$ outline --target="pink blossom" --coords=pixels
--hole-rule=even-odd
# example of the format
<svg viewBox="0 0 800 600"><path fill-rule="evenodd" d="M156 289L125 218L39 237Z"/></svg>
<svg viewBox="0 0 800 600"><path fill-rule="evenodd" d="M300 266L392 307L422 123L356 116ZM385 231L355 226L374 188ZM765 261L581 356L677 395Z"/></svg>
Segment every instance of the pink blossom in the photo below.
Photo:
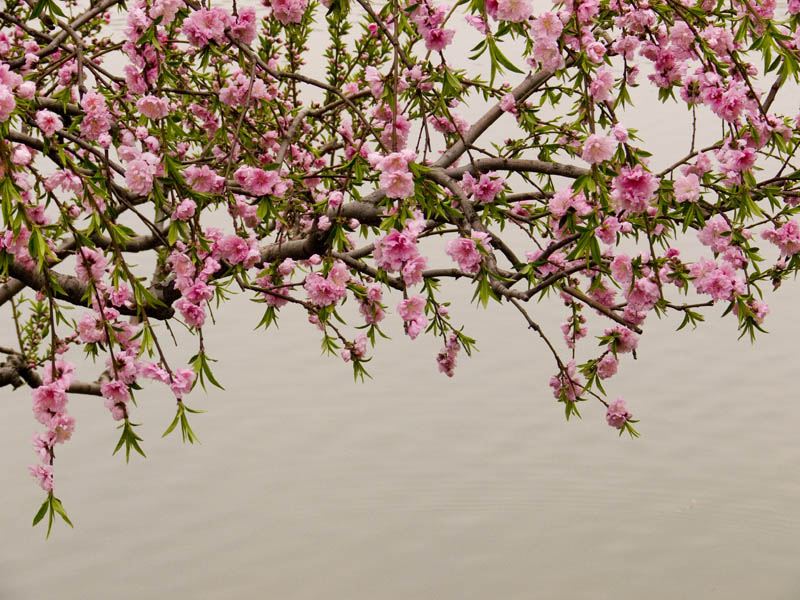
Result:
<svg viewBox="0 0 800 600"><path fill-rule="evenodd" d="M217 245L217 247L223 259L233 265L241 263L247 258L250 249L247 241L240 237L235 235L229 235L221 239Z"/></svg>
<svg viewBox="0 0 800 600"><path fill-rule="evenodd" d="M414 285L422 282L422 274L427 266L427 258L421 255L417 255L406 262L402 269L402 273L404 281L408 286Z"/></svg>
<svg viewBox="0 0 800 600"><path fill-rule="evenodd" d="M481 262L481 255L474 239L459 237L448 241L445 251L452 259L458 263L460 269L467 273L475 273L479 270Z"/></svg>
<svg viewBox="0 0 800 600"><path fill-rule="evenodd" d="M497 0L497 19L515 22L520 22L528 20L533 15L533 8L531 0Z"/></svg>
<svg viewBox="0 0 800 600"><path fill-rule="evenodd" d="M209 10L202 8L193 12L184 20L182 31L192 45L199 48L204 47L213 41L221 45L226 43L225 30L232 24L232 20L229 14L223 9L218 7Z"/></svg>
<svg viewBox="0 0 800 600"><path fill-rule="evenodd" d="M184 0L155 0L152 5L148 13L153 20L162 15L163 18L161 22L162 25L167 26L172 23L178 11L185 6Z"/></svg>
<svg viewBox="0 0 800 600"><path fill-rule="evenodd" d="M187 183L191 186L194 191L202 193L217 193L221 190L224 179L218 175L209 166L205 165L199 167L194 164L185 169L183 173Z"/></svg>
<svg viewBox="0 0 800 600"><path fill-rule="evenodd" d="M638 343L638 337L633 331L626 327L617 324L614 328L607 328L604 332L604 336L613 338L609 343L609 349L616 353L628 353L636 350Z"/></svg>
<svg viewBox="0 0 800 600"><path fill-rule="evenodd" d="M479 202L486 203L492 202L503 189L506 181L495 172L492 171L488 173L481 174L480 178L473 188L474 196Z"/></svg>
<svg viewBox="0 0 800 600"><path fill-rule="evenodd" d="M374 98L378 99L382 96L384 87L381 75L375 67L371 66L367 66L365 69L365 79Z"/></svg>
<svg viewBox="0 0 800 600"><path fill-rule="evenodd" d="M558 400L565 400L569 402L574 402L583 391L582 381L577 372L575 360L571 360L566 366L564 370L551 377L549 384L553 392L554 397Z"/></svg>
<svg viewBox="0 0 800 600"><path fill-rule="evenodd" d="M43 383L47 384L54 383L61 386L64 390L68 389L73 379L73 374L75 369L75 365L59 357L55 362L55 373L53 373L53 365L52 361L47 361L44 367L42 378Z"/></svg>
<svg viewBox="0 0 800 600"><path fill-rule="evenodd" d="M413 175L409 172L385 171L380 176L379 185L388 198L407 198L413 195L415 190Z"/></svg>
<svg viewBox="0 0 800 600"><path fill-rule="evenodd" d="M724 263L720 266L714 261L702 258L698 262L689 266L689 272L693 279L693 283L698 292L711 295L714 301L733 299L733 294L743 294L746 288L743 279L736 277L733 267L729 263Z"/></svg>
<svg viewBox="0 0 800 600"><path fill-rule="evenodd" d="M623 286L628 286L631 282L633 278L632 265L631 259L627 254L619 253L613 260L610 267L612 276L616 282Z"/></svg>
<svg viewBox="0 0 800 600"><path fill-rule="evenodd" d="M0 122L6 122L16 107L16 101L14 95L6 85L0 85Z"/></svg>
<svg viewBox="0 0 800 600"><path fill-rule="evenodd" d="M28 100L33 98L35 94L36 90L36 86L35 82L31 81L25 81L19 85L16 90L16 94L18 98L24 99Z"/></svg>
<svg viewBox="0 0 800 600"><path fill-rule="evenodd" d="M173 219L186 221L194 216L197 208L196 203L190 199L184 199L176 208L173 212L171 218Z"/></svg>
<svg viewBox="0 0 800 600"><path fill-rule="evenodd" d="M457 335L455 333L451 333L444 348L442 348L437 356L437 362L439 371L445 374L449 377L453 377L456 364L456 358L459 352L460 348Z"/></svg>
<svg viewBox="0 0 800 600"><path fill-rule="evenodd" d="M607 67L603 67L597 70L595 78L590 85L589 92L596 102L605 102L612 99L611 93L614 83L614 79L613 72Z"/></svg>
<svg viewBox="0 0 800 600"><path fill-rule="evenodd" d="M33 407L33 411L37 421L43 424L47 424L53 415L65 413L68 397L62 386L56 383L50 384L45 384L36 388L32 391Z"/></svg>
<svg viewBox="0 0 800 600"><path fill-rule="evenodd" d="M597 364L597 374L600 379L606 379L611 377L617 373L618 369L618 359L611 353L606 353Z"/></svg>
<svg viewBox="0 0 800 600"><path fill-rule="evenodd" d="M677 179L674 184L675 200L680 203L687 202L696 202L699 198L699 179L697 175L692 172Z"/></svg>
<svg viewBox="0 0 800 600"><path fill-rule="evenodd" d="M621 143L625 143L628 141L629 133L627 127L624 125L618 123L612 128L611 132L613 136L617 141Z"/></svg>
<svg viewBox="0 0 800 600"><path fill-rule="evenodd" d="M231 27L231 36L248 45L252 43L255 39L257 35L256 27L257 19L254 8L248 7L239 10L238 16L235 22Z"/></svg>
<svg viewBox="0 0 800 600"><path fill-rule="evenodd" d="M450 29L433 28L431 29L423 29L422 34L427 49L436 52L440 52L446 48L452 41L456 30Z"/></svg>
<svg viewBox="0 0 800 600"><path fill-rule="evenodd" d="M111 123L110 122L111 115L106 104L105 98L102 94L95 92L88 92L83 97L81 101L81 106L85 113L80 125L81 133L84 137L90 140L96 140L109 131Z"/></svg>
<svg viewBox="0 0 800 600"><path fill-rule="evenodd" d="M46 137L52 137L55 133L63 128L63 123L60 117L54 112L47 110L39 110L36 114L36 123Z"/></svg>
<svg viewBox="0 0 800 600"><path fill-rule="evenodd" d="M414 340L418 335L428 324L428 320L424 313L426 304L426 300L423 296L417 295L401 301L398 306L398 313L406 323L408 336Z"/></svg>
<svg viewBox="0 0 800 600"><path fill-rule="evenodd" d="M606 52L605 46L599 41L595 41L587 45L585 49L587 57L594 63L597 64L601 63Z"/></svg>
<svg viewBox="0 0 800 600"><path fill-rule="evenodd" d="M761 235L763 239L766 239L779 247L782 256L790 256L800 252L800 226L795 219L791 219L780 227L763 231Z"/></svg>
<svg viewBox="0 0 800 600"><path fill-rule="evenodd" d="M131 161L126 165L125 180L130 191L138 195L147 195L152 191L154 178L157 170L155 165L143 158L139 158Z"/></svg>
<svg viewBox="0 0 800 600"><path fill-rule="evenodd" d="M531 33L534 39L538 44L545 41L552 43L560 36L563 29L562 21L553 12L543 12L534 19L530 27Z"/></svg>
<svg viewBox="0 0 800 600"><path fill-rule="evenodd" d="M584 143L583 150L581 157L583 160L591 164L598 164L610 159L613 155L615 150L616 144L613 138L597 134L591 134Z"/></svg>
<svg viewBox="0 0 800 600"><path fill-rule="evenodd" d="M411 321L424 315L424 309L426 305L426 300L422 295L418 295L402 300L398 305L398 313L404 321Z"/></svg>
<svg viewBox="0 0 800 600"><path fill-rule="evenodd" d="M85 283L89 281L90 276L96 282L101 280L108 265L108 261L100 250L94 250L83 246L79 251L75 267L76 274L79 280Z"/></svg>
<svg viewBox="0 0 800 600"><path fill-rule="evenodd" d="M604 244L612 245L616 240L616 235L620 232L621 228L620 224L617 218L613 216L610 216L605 218L602 224L595 229L595 234Z"/></svg>
<svg viewBox="0 0 800 600"><path fill-rule="evenodd" d="M151 95L147 95L138 100L136 106L138 111L143 115L151 119L156 120L166 117L170 111L168 98L161 98Z"/></svg>
<svg viewBox="0 0 800 600"><path fill-rule="evenodd" d="M730 246L731 240L730 235L724 235L730 233L731 228L727 221L721 214L717 214L707 221L705 226L698 232L697 236L699 241L703 244L710 247L714 253L719 253L723 252Z"/></svg>
<svg viewBox="0 0 800 600"><path fill-rule="evenodd" d="M324 277L318 273L312 273L307 276L303 286L309 296L310 301L319 306L329 306L335 304L345 297L347 291L345 285L339 284L330 277Z"/></svg>
<svg viewBox="0 0 800 600"><path fill-rule="evenodd" d="M37 481L42 490L49 493L52 492L54 486L53 479L53 467L50 465L37 465L33 466L29 466L28 469L30 473Z"/></svg>
<svg viewBox="0 0 800 600"><path fill-rule="evenodd" d="M610 426L620 430L624 427L626 422L632 418L631 414L627 409L625 401L622 397L618 397L615 401L611 402L608 407L606 417L607 422Z"/></svg>
<svg viewBox="0 0 800 600"><path fill-rule="evenodd" d="M613 179L611 196L619 209L637 213L646 211L658 188L658 180L653 174L643 169L642 165L638 164L633 168L629 167L622 167L618 176Z"/></svg>
<svg viewBox="0 0 800 600"><path fill-rule="evenodd" d="M385 236L376 242L375 246L374 257L376 265L380 268L388 272L401 270L403 264L415 258L418 254L416 243L412 236L406 231L401 232L394 229Z"/></svg>
<svg viewBox="0 0 800 600"><path fill-rule="evenodd" d="M480 16L474 15L467 15L465 18L466 22L472 26L480 33L485 35L488 31L488 28L484 20ZM796 1L800 2L800 0Z"/></svg>
<svg viewBox="0 0 800 600"><path fill-rule="evenodd" d="M194 371L190 369L177 369L172 376L170 387L176 397L180 399L191 391L196 375Z"/></svg>
<svg viewBox="0 0 800 600"><path fill-rule="evenodd" d="M71 439L73 433L75 428L75 419L71 416L63 413L54 415L47 424L49 431L52 436L55 443L62 443Z"/></svg>
<svg viewBox="0 0 800 600"><path fill-rule="evenodd" d="M273 16L284 25L300 22L308 4L307 0L267 0L267 5L272 7Z"/></svg>
<svg viewBox="0 0 800 600"><path fill-rule="evenodd" d="M126 404L130 399L130 393L127 385L118 380L112 380L101 384L101 393L103 397L115 403L119 403Z"/></svg>
<svg viewBox="0 0 800 600"><path fill-rule="evenodd" d="M244 189L248 193L255 196L261 196L273 193L280 179L279 175L274 171L267 171L257 168L246 166L241 166L234 174L234 178Z"/></svg>
<svg viewBox="0 0 800 600"><path fill-rule="evenodd" d="M183 298L181 298L175 302L175 307L180 311L181 315L188 325L192 327L199 328L203 326L206 316L205 310L203 306L198 304L195 304Z"/></svg>

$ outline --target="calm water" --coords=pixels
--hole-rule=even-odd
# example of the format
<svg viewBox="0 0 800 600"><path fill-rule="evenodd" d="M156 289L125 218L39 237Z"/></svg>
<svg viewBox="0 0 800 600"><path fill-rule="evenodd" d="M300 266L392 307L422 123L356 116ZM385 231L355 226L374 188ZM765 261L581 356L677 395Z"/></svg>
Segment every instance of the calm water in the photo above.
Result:
<svg viewBox="0 0 800 600"><path fill-rule="evenodd" d="M223 309L206 336L226 392L195 393L190 405L209 410L191 421L203 444L192 447L159 436L173 417L174 401L156 387L146 388L135 411L149 459L110 457L118 432L99 399L74 396L70 405L79 425L73 440L61 449L57 463L58 490L77 529L58 525L50 541L29 523L42 497L25 468L35 460L28 441L36 428L27 391L0 390L5 418L0 421L0 532L0 599L164 598L418 598L797 598L800 593L797 502L800 497L800 405L796 388L800 323L792 315L800 296L796 283L787 282L779 295L769 298L773 311L765 323L770 332L752 345L736 341L735 322L714 311L696 333L673 332L680 320L648 321L636 366L627 356L608 393L624 394L640 424L641 440L620 439L605 423L600 406L586 405L583 421L566 423L546 384L553 369L552 359L511 310L471 308L466 285L449 287L455 317L464 321L482 351L469 360L462 355L453 381L437 373L434 359L441 343L423 338L411 342L390 326L394 341L380 344L370 365L374 380L355 385L348 365L319 355L317 333L293 306L286 307L279 331L250 333L260 315L243 300ZM669 158L682 155L688 138L675 123L684 113L671 111L653 120L646 98L628 124L648 130L647 139ZM533 308L534 315L555 336L564 311L546 303ZM188 357L195 349L189 344L175 353Z"/></svg>

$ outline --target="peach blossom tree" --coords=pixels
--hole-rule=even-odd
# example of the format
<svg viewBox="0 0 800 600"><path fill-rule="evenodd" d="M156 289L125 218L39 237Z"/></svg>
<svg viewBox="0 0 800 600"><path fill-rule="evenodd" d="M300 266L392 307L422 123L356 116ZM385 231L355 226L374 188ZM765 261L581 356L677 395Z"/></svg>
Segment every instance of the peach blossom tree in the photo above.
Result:
<svg viewBox="0 0 800 600"><path fill-rule="evenodd" d="M53 470L57 446L70 440L75 427L68 400L77 393L97 396L121 431L115 451L144 454L134 397L148 379L172 390L177 410L166 430L194 443L187 400L196 384L218 386L204 339L214 305L248 299L264 308L260 325L268 332L280 317L307 319L321 336L324 350L349 364L358 379L383 341L382 322L395 318L409 337L434 336L442 342L430 365L449 377L476 343L450 314L441 282L454 278L472 287L474 303L506 305L553 355L552 395L569 418L594 401L611 427L637 437L625 399L607 399L602 383L631 361L648 320L676 311L693 328L713 306L721 306L748 338L760 330L769 308L761 295L798 271L798 117L777 112L777 98L797 93L800 0L778 8L774 0L563 0L460 0L451 6L432 0L327 0L266 0L263 5L187 0L110 0L8 0L0 14L0 186L3 226L0 236L0 303L4 320L0 386L28 388L38 429L32 442L39 461L29 469L46 495L33 523L68 517L54 490ZM660 102L681 105L693 124L681 159L663 167L626 123L637 88L654 88ZM565 320L559 325L537 323L529 306L549 295L563 304ZM175 364L171 327L180 325L193 335L197 347L187 364ZM73 372L85 356L96 364L96 380L78 381ZM697 120L714 123L715 141L700 145Z"/></svg>

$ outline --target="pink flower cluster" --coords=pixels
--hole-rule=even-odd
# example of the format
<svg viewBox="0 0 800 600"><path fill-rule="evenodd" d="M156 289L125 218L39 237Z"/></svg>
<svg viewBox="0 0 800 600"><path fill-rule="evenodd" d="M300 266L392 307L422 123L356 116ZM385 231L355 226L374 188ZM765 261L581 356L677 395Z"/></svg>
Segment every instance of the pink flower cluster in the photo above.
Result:
<svg viewBox="0 0 800 600"><path fill-rule="evenodd" d="M608 347L614 354L623 353L628 353L636 350L638 343L638 336L631 329L617 324L614 328L607 328L604 332L604 337L611 338Z"/></svg>
<svg viewBox="0 0 800 600"><path fill-rule="evenodd" d="M153 120L158 120L167 116L170 112L170 104L168 99L159 97L152 95L146 95L138 100L136 106L138 111L143 115Z"/></svg>
<svg viewBox="0 0 800 600"><path fill-rule="evenodd" d="M274 170L264 170L259 168L247 166L243 166L234 171L234 179L241 185L245 192L253 196L259 196L270 195L278 197L283 197L289 187L288 183Z"/></svg>
<svg viewBox="0 0 800 600"><path fill-rule="evenodd" d="M746 290L744 279L740 277L736 277L734 268L726 261L721 266L712 260L702 258L698 262L689 266L689 271L694 285L698 292L711 295L714 301L733 299L734 294L744 294Z"/></svg>
<svg viewBox="0 0 800 600"><path fill-rule="evenodd" d="M617 373L619 364L618 359L610 352L604 355L597 363L597 376L601 379L606 379L611 377Z"/></svg>
<svg viewBox="0 0 800 600"><path fill-rule="evenodd" d="M528 20L533 14L533 3L529 0L494 0L487 3L487 11L491 3L497 8L493 12L492 16L499 20L504 20L512 22L523 22Z"/></svg>
<svg viewBox="0 0 800 600"><path fill-rule="evenodd" d="M271 7L273 16L284 25L301 22L304 13L308 5L308 0L263 0L265 6Z"/></svg>
<svg viewBox="0 0 800 600"><path fill-rule="evenodd" d="M192 259L185 253L175 250L166 261L176 275L175 288L181 292L182 297L175 302L175 308L179 310L182 316L188 325L198 328L203 326L206 316L203 304L214 296L214 288L208 284L209 279L221 266L219 261L212 255L204 255L200 251L198 258L202 263L202 267L198 272ZM219 257L221 253L216 244L214 249ZM233 247L234 243L228 246Z"/></svg>
<svg viewBox="0 0 800 600"><path fill-rule="evenodd" d="M420 211L414 213L415 218L407 221L402 231L394 229L375 243L375 249L373 255L377 266L388 272L402 271L403 279L408 286L422 282L422 274L427 265L427 258L419 254L417 243L417 237L424 227L425 221Z"/></svg>
<svg viewBox="0 0 800 600"><path fill-rule="evenodd" d="M618 399L609 404L606 415L606 419L609 426L613 427L620 430L624 427L626 422L632 418L632 414L627 409L625 400L621 397L616 398Z"/></svg>
<svg viewBox="0 0 800 600"><path fill-rule="evenodd" d="M583 192L575 193L571 187L567 187L556 192L548 202L548 207L553 217L559 220L566 215L571 209L579 216L583 217L592 213L593 208L587 201L586 197Z"/></svg>
<svg viewBox="0 0 800 600"><path fill-rule="evenodd" d="M224 32L234 24L230 14L221 7L215 7L211 9L202 8L193 12L184 20L182 31L190 43L197 48L203 48L212 41L220 45L224 45L228 41Z"/></svg>
<svg viewBox="0 0 800 600"><path fill-rule="evenodd" d="M427 317L425 314L425 309L427 302L423 296L417 295L405 299L400 302L397 309L399 314L405 323L408 336L413 340L424 330L428 323Z"/></svg>
<svg viewBox="0 0 800 600"><path fill-rule="evenodd" d="M652 173L645 171L640 163L633 168L625 166L621 168L618 176L613 178L611 196L618 209L636 213L645 212L649 207L659 186L657 178Z"/></svg>
<svg viewBox="0 0 800 600"><path fill-rule="evenodd" d="M200 193L220 194L224 188L225 179L207 165L199 166L193 164L186 168L183 172L184 177L193 190Z"/></svg>
<svg viewBox="0 0 800 600"><path fill-rule="evenodd" d="M613 260L610 266L611 275L616 282L624 288L627 303L622 315L625 320L632 324L639 324L643 322L649 312L655 305L661 296L658 285L654 280L654 274L651 268L647 266L641 266L641 277L634 277L631 257L623 253L619 253ZM643 264L650 258L643 254Z"/></svg>
<svg viewBox="0 0 800 600"><path fill-rule="evenodd" d="M382 290L379 284L370 284L366 290L366 297L359 300L359 310L367 324L373 325L383 320L385 316L384 306L381 304L382 298Z"/></svg>
<svg viewBox="0 0 800 600"><path fill-rule="evenodd" d="M763 231L761 235L763 239L767 240L776 245L780 250L782 256L788 257L800 252L800 226L795 219L789 219L784 225Z"/></svg>
<svg viewBox="0 0 800 600"><path fill-rule="evenodd" d="M152 191L155 177L164 172L160 157L149 151L142 152L133 145L122 145L119 149L120 156L126 164L125 180L128 188L131 192L142 196L147 195ZM134 140L128 140L132 144Z"/></svg>
<svg viewBox="0 0 800 600"><path fill-rule="evenodd" d="M370 164L381 171L379 182L380 189L390 198L396 198L401 199L413 196L414 192L414 180L412 174L407 167L416 157L414 152L409 150L403 150L385 156L375 153L369 155Z"/></svg>
<svg viewBox="0 0 800 600"><path fill-rule="evenodd" d="M557 15L551 12L544 12L534 19L531 24L530 29L534 42L533 54L529 61L532 67L540 66L545 71L554 72L563 68L565 64L559 45L559 39L563 30L563 23Z"/></svg>
<svg viewBox="0 0 800 600"><path fill-rule="evenodd" d="M550 378L549 384L553 392L554 397L560 401L565 401L574 402L583 391L582 381L577 371L575 360L571 360L562 371Z"/></svg>
<svg viewBox="0 0 800 600"><path fill-rule="evenodd" d="M712 251L716 254L722 253L730 246L731 240L730 236L731 228L727 220L721 214L717 214L706 221L706 225L698 232L697 236L699 241L706 246L710 246Z"/></svg>
<svg viewBox="0 0 800 600"><path fill-rule="evenodd" d="M341 351L341 356L344 362L348 362L352 359L363 359L366 355L367 336L361 332L354 341Z"/></svg>
<svg viewBox="0 0 800 600"><path fill-rule="evenodd" d="M470 238L459 237L448 241L445 251L452 259L458 263L460 269L466 273L474 274L479 271L482 257L479 247L488 251L489 235L483 232L473 231Z"/></svg>
<svg viewBox="0 0 800 600"><path fill-rule="evenodd" d="M35 85L32 81L24 82L19 74L11 71L8 64L4 63L0 65L0 122L4 122L8 120L16 107L16 102L14 91L21 98L27 99L32 98L35 91Z"/></svg>
<svg viewBox="0 0 800 600"><path fill-rule="evenodd" d="M103 138L107 137L108 132L111 126L111 116L104 96L97 92L88 92L83 97L80 104L84 112L80 127L81 134L88 140L103 142Z"/></svg>
<svg viewBox="0 0 800 600"><path fill-rule="evenodd" d="M102 251L84 247L80 247L75 266L75 271L78 278L81 282L85 283L89 282L90 277L95 284L101 281L104 275L108 265L108 261L105 257Z"/></svg>
<svg viewBox="0 0 800 600"><path fill-rule="evenodd" d="M275 98L275 93L270 93L263 81L259 78L255 78L251 81L249 77L240 70L239 70L226 80L226 85L220 90L219 97L222 102L227 105L233 107L239 107L244 106L249 96L251 105L255 104L258 100L271 100Z"/></svg>
<svg viewBox="0 0 800 600"><path fill-rule="evenodd" d="M490 203L503 191L505 184L505 179L493 170L489 172L481 174L477 181L469 172L465 172L461 181L461 187L467 195L474 194L476 200L482 203Z"/></svg>
<svg viewBox="0 0 800 600"><path fill-rule="evenodd" d="M581 158L585 161L591 164L599 164L608 160L613 156L617 145L616 141L610 137L598 134L590 134L584 143Z"/></svg>
<svg viewBox="0 0 800 600"><path fill-rule="evenodd" d="M34 451L40 456L41 464L29 467L29 471L44 491L49 492L53 490L53 447L70 439L75 427L75 420L67 412L67 392L73 380L74 365L62 359L56 359L54 373L52 361L46 364L42 380L43 384L32 390L33 410L36 420L47 428L43 434L35 434L33 438Z"/></svg>
<svg viewBox="0 0 800 600"><path fill-rule="evenodd" d="M454 377L454 370L456 366L456 358L460 350L460 346L457 335L455 333L451 333L447 340L445 347L441 350L437 356L437 361L439 372L443 373L450 377Z"/></svg>
<svg viewBox="0 0 800 600"><path fill-rule="evenodd" d="M336 260L331 267L326 277L316 272L312 273L307 276L303 287L308 294L310 301L314 304L320 306L327 306L334 305L345 297L347 293L347 284L350 280L351 276L349 270L343 261Z"/></svg>
<svg viewBox="0 0 800 600"><path fill-rule="evenodd" d="M427 50L437 52L444 50L452 41L455 33L455 29L445 29L441 27L449 11L449 6L441 4L432 9L428 0L424 0L417 4L417 8L411 14L411 19L416 25L419 32L424 39Z"/></svg>
<svg viewBox="0 0 800 600"><path fill-rule="evenodd" d="M46 137L52 137L55 133L63 128L63 122L59 116L51 111L47 110L39 110L36 114L36 124Z"/></svg>

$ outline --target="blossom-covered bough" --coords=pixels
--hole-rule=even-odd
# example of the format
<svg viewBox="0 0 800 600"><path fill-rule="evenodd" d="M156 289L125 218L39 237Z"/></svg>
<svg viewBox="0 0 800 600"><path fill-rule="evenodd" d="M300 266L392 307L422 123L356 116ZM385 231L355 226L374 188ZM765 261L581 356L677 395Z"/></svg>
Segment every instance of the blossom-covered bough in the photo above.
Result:
<svg viewBox="0 0 800 600"><path fill-rule="evenodd" d="M203 337L212 305L245 296L264 305L261 327L269 329L283 313L304 315L321 333L324 349L343 358L362 379L373 347L380 345L383 319L401 319L408 337L441 337L438 369L452 377L460 350L469 353L475 343L449 313L440 282L455 278L472 285L475 302L507 304L553 353L552 393L570 418L587 399L601 403L609 426L636 436L624 399L606 400L602 382L616 374L622 354L634 354L648 316L677 311L693 327L714 304L734 315L743 335L754 336L768 311L761 292L797 272L800 244L798 166L792 155L800 142L797 117L776 113L777 100L797 91L800 2L777 9L774 0L626 1L462 0L452 7L426 0L328 0L271 0L262 6L180 0L93 1L90 5L54 0L9 0L0 14L0 187L4 227L0 235L0 303L8 320L2 331L0 386L29 387L40 431L33 438L40 463L30 469L47 495L33 523L67 514L53 492L54 449L74 434L67 398L74 394L99 395L122 431L117 449L144 454L135 427L134 393L146 379L171 387L178 409L165 435L179 427L184 440L195 441L184 399L196 383L217 385ZM656 87L660 101L681 104L693 118L718 122L718 138L702 147L693 130L684 158L660 170L626 122L633 87ZM550 294L566 305L561 342L549 336L528 307ZM189 364L173 364L169 357L176 322L195 334L197 349ZM76 381L73 366L85 354L97 363L96 381ZM704 252L690 261L698 239Z"/></svg>

